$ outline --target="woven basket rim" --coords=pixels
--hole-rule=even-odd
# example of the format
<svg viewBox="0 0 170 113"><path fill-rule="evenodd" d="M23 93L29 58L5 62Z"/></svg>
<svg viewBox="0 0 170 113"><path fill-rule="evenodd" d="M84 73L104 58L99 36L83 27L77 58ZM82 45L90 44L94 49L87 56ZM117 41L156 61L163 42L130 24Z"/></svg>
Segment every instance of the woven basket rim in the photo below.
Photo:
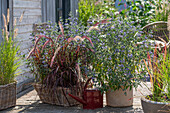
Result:
<svg viewBox="0 0 170 113"><path fill-rule="evenodd" d="M43 85L43 86L47 84L43 84L39 82L36 82L32 83L33 86L38 85ZM64 88L72 88L70 87L63 87ZM58 87L62 87L62 86L56 86ZM73 86L76 87L76 86L77 85Z"/></svg>
<svg viewBox="0 0 170 113"><path fill-rule="evenodd" d="M17 84L17 81L13 81L13 82L8 84L2 85L0 85L0 88L6 87L10 85Z"/></svg>

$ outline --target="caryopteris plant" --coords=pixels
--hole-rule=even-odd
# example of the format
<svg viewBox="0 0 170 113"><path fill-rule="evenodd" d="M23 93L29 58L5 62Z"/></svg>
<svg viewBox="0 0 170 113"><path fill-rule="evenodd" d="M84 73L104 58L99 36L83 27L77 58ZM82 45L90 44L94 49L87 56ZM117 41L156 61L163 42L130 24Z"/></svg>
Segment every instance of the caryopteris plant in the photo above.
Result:
<svg viewBox="0 0 170 113"><path fill-rule="evenodd" d="M7 20L6 18L4 14L3 13L4 25L4 29L2 29L2 40L0 44L0 85L4 85L7 84L14 82L14 78L15 78L17 74L18 76L17 70L20 65L20 62L18 58L18 54L19 48L16 44L14 40L17 34L18 29L14 29L12 32L8 32L7 25L8 27L9 21L9 11L8 9Z"/></svg>

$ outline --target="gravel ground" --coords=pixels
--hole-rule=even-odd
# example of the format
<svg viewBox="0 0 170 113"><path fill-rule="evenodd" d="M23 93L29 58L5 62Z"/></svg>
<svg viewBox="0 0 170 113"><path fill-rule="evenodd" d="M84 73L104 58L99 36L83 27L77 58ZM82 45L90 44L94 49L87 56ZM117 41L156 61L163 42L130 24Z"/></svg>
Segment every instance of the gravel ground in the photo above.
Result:
<svg viewBox="0 0 170 113"><path fill-rule="evenodd" d="M120 108L114 108L107 106L106 107L106 103L105 94L104 97L104 107L99 109L91 110L83 110L82 107L63 107L46 104L42 103L39 98L35 90L32 90L28 89L27 91L23 92L22 93L18 95L17 104L15 107L10 108L6 110L0 111L0 113L36 113L143 113L143 111L141 105L140 98L144 95L150 94L150 92L145 85L144 85L137 87L137 90L134 89L134 96L133 105L132 107ZM150 87L150 83L148 82L146 82L147 86Z"/></svg>

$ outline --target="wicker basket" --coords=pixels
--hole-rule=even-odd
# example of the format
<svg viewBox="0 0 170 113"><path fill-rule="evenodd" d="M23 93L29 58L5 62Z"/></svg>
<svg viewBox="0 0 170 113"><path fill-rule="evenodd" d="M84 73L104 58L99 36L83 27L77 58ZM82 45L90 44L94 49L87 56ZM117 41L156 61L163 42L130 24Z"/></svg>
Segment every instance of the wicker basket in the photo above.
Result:
<svg viewBox="0 0 170 113"><path fill-rule="evenodd" d="M15 106L16 104L16 82L11 83L6 85L0 85L0 110Z"/></svg>
<svg viewBox="0 0 170 113"><path fill-rule="evenodd" d="M68 95L68 93L75 94L73 95L80 96L80 92L82 91L77 91L80 89L76 87L74 88L68 88L56 87L55 89L51 88L44 87L44 85L36 83L37 84L33 84L34 87L37 92L39 97L40 97L40 99L42 102L54 105L65 106L73 106L81 104L79 103ZM63 92L64 90L64 94Z"/></svg>
<svg viewBox="0 0 170 113"><path fill-rule="evenodd" d="M166 41L168 44L169 39L166 38L169 38L169 32L167 26L167 22L161 21L157 21L159 22L154 22L147 25L142 28L145 34L151 34L153 37L151 39L163 41L158 38L159 37L160 37Z"/></svg>

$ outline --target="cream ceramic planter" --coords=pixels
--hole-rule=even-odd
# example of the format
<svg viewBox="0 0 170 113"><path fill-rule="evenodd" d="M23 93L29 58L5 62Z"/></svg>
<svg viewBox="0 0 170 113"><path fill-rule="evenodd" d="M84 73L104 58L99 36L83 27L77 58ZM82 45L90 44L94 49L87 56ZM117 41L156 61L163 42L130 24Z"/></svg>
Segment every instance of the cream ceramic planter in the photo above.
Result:
<svg viewBox="0 0 170 113"><path fill-rule="evenodd" d="M127 95L123 94L126 92L121 89L114 91L113 91L110 90L106 92L106 102L108 106L115 107L126 107L134 105L133 104L133 89L131 90L129 90L129 87L126 91Z"/></svg>

